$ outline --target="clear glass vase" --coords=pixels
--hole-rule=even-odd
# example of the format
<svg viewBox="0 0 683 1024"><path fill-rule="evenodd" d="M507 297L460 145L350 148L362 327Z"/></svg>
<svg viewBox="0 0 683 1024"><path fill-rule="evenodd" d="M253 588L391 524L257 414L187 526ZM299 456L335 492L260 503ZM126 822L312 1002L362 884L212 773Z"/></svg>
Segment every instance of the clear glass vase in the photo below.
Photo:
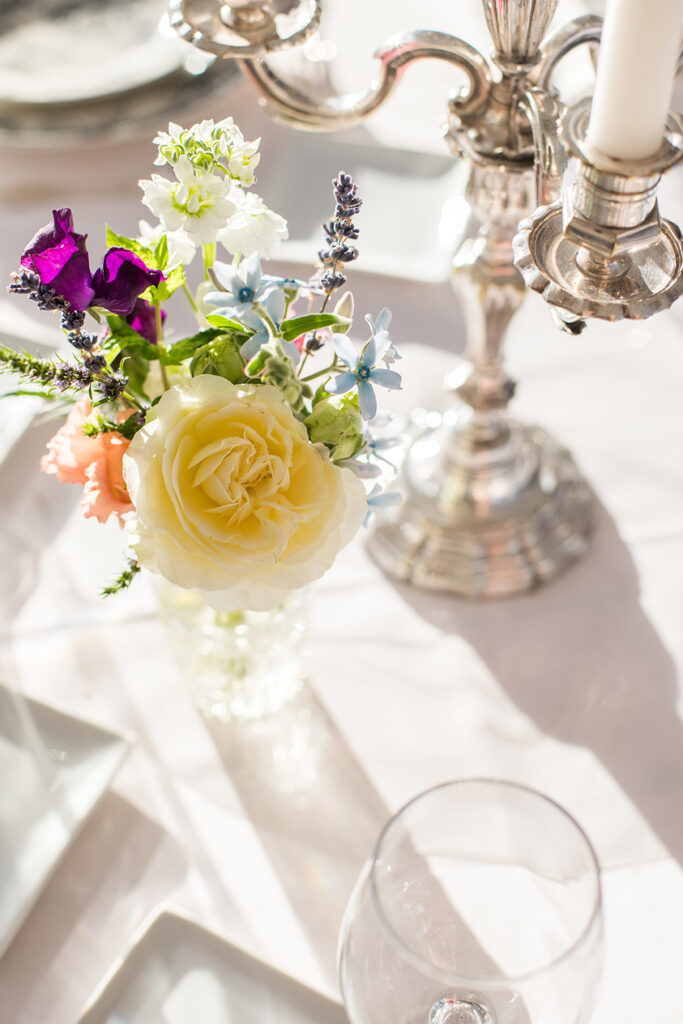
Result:
<svg viewBox="0 0 683 1024"><path fill-rule="evenodd" d="M187 681L194 704L206 718L231 719L254 719L277 712L300 691L304 683L304 643L307 626L309 595L308 588L291 592L281 604L269 612L243 611L219 612L208 606L198 591L182 589L159 577L156 585L161 617L168 630L174 655Z"/></svg>

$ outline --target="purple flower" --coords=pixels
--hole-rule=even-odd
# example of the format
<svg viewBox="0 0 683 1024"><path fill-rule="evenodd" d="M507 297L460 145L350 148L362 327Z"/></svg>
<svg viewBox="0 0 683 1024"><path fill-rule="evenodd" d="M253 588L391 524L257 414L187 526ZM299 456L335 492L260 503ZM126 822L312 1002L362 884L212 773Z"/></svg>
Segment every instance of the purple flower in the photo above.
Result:
<svg viewBox="0 0 683 1024"><path fill-rule="evenodd" d="M155 306L143 299L138 297L131 313L125 318L129 325L152 344L157 344L158 338L156 315ZM166 313L162 309L161 314L162 324L166 317Z"/></svg>
<svg viewBox="0 0 683 1024"><path fill-rule="evenodd" d="M150 285L157 286L163 278L163 274L157 270L149 269L141 259L132 252L123 248L114 247L107 250L104 256L102 266L93 274L92 283L95 293L90 305L102 307L113 313L126 316L132 312L138 297Z"/></svg>
<svg viewBox="0 0 683 1024"><path fill-rule="evenodd" d="M53 222L40 229L23 252L20 264L28 270L37 273L42 285L47 286L69 303L72 309L83 311L89 306L94 294L88 256L85 246L86 236L74 233L71 209L64 208L53 211Z"/></svg>

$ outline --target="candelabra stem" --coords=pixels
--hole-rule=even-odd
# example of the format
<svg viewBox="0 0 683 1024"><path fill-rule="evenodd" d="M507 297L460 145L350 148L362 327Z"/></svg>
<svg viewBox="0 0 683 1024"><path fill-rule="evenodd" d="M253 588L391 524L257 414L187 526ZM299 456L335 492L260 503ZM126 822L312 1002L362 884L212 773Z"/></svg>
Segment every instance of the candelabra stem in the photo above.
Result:
<svg viewBox="0 0 683 1024"><path fill-rule="evenodd" d="M524 590L553 575L584 550L588 530L590 493L568 452L538 428L521 425L508 417L507 407L516 387L502 363L507 326L525 298L524 283L514 265L511 239L518 221L535 203L535 175L532 167L515 172L489 162L473 165L468 188L469 199L483 220L478 235L464 242L454 259L453 284L464 311L467 331L467 353L447 379L458 400L438 426L425 430L410 449L403 471L404 502L398 512L379 522L369 543L375 559L390 573L425 587L450 590L468 596L501 596Z"/></svg>

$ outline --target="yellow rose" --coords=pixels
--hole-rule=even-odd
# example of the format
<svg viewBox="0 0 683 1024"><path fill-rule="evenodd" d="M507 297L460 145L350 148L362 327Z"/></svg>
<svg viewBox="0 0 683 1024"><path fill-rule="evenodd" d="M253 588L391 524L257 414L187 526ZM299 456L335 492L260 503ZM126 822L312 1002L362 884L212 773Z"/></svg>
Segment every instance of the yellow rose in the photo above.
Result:
<svg viewBox="0 0 683 1024"><path fill-rule="evenodd" d="M149 413L146 425L134 436L124 459L124 477L136 512L128 527L140 564L184 588L198 588L209 604L220 610L247 609L264 610L277 606L288 592L316 580L330 567L338 551L353 537L367 511L364 485L348 470L335 466L324 452L310 443L305 427L293 415L280 392L270 385L234 385L219 376L201 375L168 390Z"/></svg>

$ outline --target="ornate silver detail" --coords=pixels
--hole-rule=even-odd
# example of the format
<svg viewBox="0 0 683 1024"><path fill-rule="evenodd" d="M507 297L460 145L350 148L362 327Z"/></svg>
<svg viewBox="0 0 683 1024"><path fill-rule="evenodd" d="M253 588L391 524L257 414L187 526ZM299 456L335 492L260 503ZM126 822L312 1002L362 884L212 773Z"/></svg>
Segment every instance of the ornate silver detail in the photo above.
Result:
<svg viewBox="0 0 683 1024"><path fill-rule="evenodd" d="M320 0L299 0L285 5L285 9L270 0L232 0L232 4L223 4L214 0L169 0L170 23L180 36L200 49L222 57L248 58L278 51L302 44L318 30L322 11ZM294 27L289 23L294 19Z"/></svg>
<svg viewBox="0 0 683 1024"><path fill-rule="evenodd" d="M680 117L671 114L660 150L649 159L630 162L599 157L600 167L592 163L585 139L590 105L583 100L563 118L562 133L569 151L578 158L576 174L562 201L536 210L532 217L522 221L514 241L515 262L529 288L541 294L548 303L557 307L564 326L576 331L578 322L589 316L611 321L623 318L642 319L668 308L683 292L683 246L678 226L660 219L656 198L661 173L683 157Z"/></svg>

